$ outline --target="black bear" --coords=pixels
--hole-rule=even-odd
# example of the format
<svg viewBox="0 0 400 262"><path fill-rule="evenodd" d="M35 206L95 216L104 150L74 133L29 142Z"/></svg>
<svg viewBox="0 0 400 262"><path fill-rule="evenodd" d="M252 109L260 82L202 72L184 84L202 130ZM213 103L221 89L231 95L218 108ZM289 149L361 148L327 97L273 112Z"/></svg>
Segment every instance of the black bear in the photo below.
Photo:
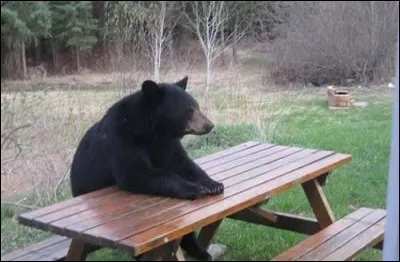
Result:
<svg viewBox="0 0 400 262"><path fill-rule="evenodd" d="M131 192L191 200L222 193L224 189L223 184L212 180L195 162L190 159L181 143L181 138L188 134L201 135L209 133L213 129L213 124L200 110L197 102L186 90L188 80L187 76L174 84L156 83L148 79L142 83L141 90L129 95L112 105L101 120L90 127L81 140L74 155L71 170L71 185L73 196L77 196L109 186L116 185L123 190ZM194 232L183 237L181 243L182 248L193 258L201 260L210 260L211 256L202 248L198 245Z"/></svg>

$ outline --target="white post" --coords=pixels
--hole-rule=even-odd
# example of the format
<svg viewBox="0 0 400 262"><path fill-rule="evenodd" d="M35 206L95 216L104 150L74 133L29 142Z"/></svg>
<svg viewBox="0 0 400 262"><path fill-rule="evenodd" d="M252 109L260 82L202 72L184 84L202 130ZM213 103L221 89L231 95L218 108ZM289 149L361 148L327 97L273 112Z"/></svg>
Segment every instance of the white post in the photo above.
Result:
<svg viewBox="0 0 400 262"><path fill-rule="evenodd" d="M395 94L392 121L392 131L391 154L388 183L387 198L387 217L384 238L383 261L399 261L399 40L399 36L398 34L396 65Z"/></svg>

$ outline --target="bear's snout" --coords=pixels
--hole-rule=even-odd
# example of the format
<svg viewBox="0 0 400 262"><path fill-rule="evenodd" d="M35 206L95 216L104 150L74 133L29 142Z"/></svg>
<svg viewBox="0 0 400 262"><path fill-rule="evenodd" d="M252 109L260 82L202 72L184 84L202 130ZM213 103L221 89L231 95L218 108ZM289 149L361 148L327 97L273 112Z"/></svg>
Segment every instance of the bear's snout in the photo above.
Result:
<svg viewBox="0 0 400 262"><path fill-rule="evenodd" d="M195 110L192 116L187 124L185 132L189 134L200 135L206 134L210 132L214 127L214 125L211 120L210 120L199 110Z"/></svg>
<svg viewBox="0 0 400 262"><path fill-rule="evenodd" d="M210 120L210 123L205 124L204 129L206 133L208 133L213 129L214 125Z"/></svg>

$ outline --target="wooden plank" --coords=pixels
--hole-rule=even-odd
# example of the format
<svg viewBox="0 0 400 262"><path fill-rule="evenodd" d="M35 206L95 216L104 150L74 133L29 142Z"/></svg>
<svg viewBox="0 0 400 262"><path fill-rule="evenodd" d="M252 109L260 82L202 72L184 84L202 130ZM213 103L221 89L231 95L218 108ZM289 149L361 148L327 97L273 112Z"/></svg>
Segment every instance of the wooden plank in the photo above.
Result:
<svg viewBox="0 0 400 262"><path fill-rule="evenodd" d="M148 213L153 207L154 212L154 206L157 205L159 211L164 210L165 206L161 209L160 206L166 204L169 198L154 197L156 198L150 198L141 202L136 205L132 206L128 205L124 206L120 209L107 213L103 213L90 219L86 220L73 224L64 227L64 233L69 236L74 237L79 237L81 233L85 231L100 225L110 222L110 223L117 220L121 221L127 216L131 215L138 218L142 216L143 220L148 218L141 215ZM148 211L142 211L146 209Z"/></svg>
<svg viewBox="0 0 400 262"><path fill-rule="evenodd" d="M103 206L98 207L87 210L80 213L68 216L62 219L57 221L53 221L52 223L48 225L48 229L56 233L63 234L64 230L64 227L84 221L99 216L112 213L114 216L121 215L125 213L132 212L136 206L134 206L142 201L149 200L152 196L135 194L136 195L131 195L118 202L118 206L114 203L110 203ZM157 198L159 202L163 198ZM125 210L124 213L120 211ZM150 204L147 201L146 204Z"/></svg>
<svg viewBox="0 0 400 262"><path fill-rule="evenodd" d="M26 255L20 258L23 260L13 260L16 261L36 261L41 260L39 259L43 256L41 254L37 253L31 253Z"/></svg>
<svg viewBox="0 0 400 262"><path fill-rule="evenodd" d="M240 185L242 190L235 189L237 193L225 199L220 195L197 201L191 203L192 206L191 211L197 210L202 207L198 212L193 212L186 214L184 218L180 217L148 230L142 233L134 235L126 239L121 240L118 244L122 249L126 248L130 249L134 247L136 253L140 254L152 247L162 244L165 239L169 240L173 240L182 235L189 233L195 228L209 224L255 204L263 200L267 197L278 193L293 186L314 178L351 160L351 156L340 154L332 154L329 152L322 152L313 155L306 165L301 168L298 167L293 170L287 171L288 167L284 167L280 170L275 170L279 175L274 174L275 178L271 180L272 174L264 175L264 181L258 178L247 181ZM219 205L209 205L222 200ZM254 187L253 191L247 189ZM256 187L252 184L249 188L250 183L254 183ZM316 159L317 156L321 157Z"/></svg>
<svg viewBox="0 0 400 262"><path fill-rule="evenodd" d="M311 154L316 151L309 150L305 151L298 148L288 148L290 149L280 151L271 155L267 155L259 159L253 160L249 157L245 158L246 163L237 166L232 168L224 169L221 168L218 173L210 173L210 175L214 180L221 181L226 179L232 176L240 174L257 168L261 168L263 166L272 165L270 164L278 165L273 162L284 164L282 159L286 159L289 157L293 158L298 158L297 156L303 157ZM208 174L210 170L206 170Z"/></svg>
<svg viewBox="0 0 400 262"><path fill-rule="evenodd" d="M317 233L320 229L318 222L314 219L288 214L281 213L268 211L257 208L249 208L229 216L229 218L247 222L271 227L286 230L303 234L311 235Z"/></svg>
<svg viewBox="0 0 400 262"><path fill-rule="evenodd" d="M30 226L31 224L31 220L38 217L57 211L65 208L83 203L91 199L100 198L118 191L117 187L113 186L83 195L64 201L35 210L30 212L19 215L18 218L19 223Z"/></svg>
<svg viewBox="0 0 400 262"><path fill-rule="evenodd" d="M372 213L373 211L372 209L364 208L360 208L352 213L324 229L287 250L283 253L272 259L272 261L292 261L298 259L302 255L307 253L311 251L323 243L327 242L330 239L350 226L356 223L364 217Z"/></svg>
<svg viewBox="0 0 400 262"><path fill-rule="evenodd" d="M147 224L158 223L164 219L162 214L171 210L177 210L186 203L179 199L171 199L171 201L158 203L151 207L144 208L138 211L136 211L131 215L120 218L110 222L88 230L82 233L83 239L90 241L97 241L101 244L103 239L112 239L112 241L124 238L130 235L132 231L139 232L145 231L148 228L143 226L143 224Z"/></svg>
<svg viewBox="0 0 400 262"><path fill-rule="evenodd" d="M314 234L320 231L319 225L316 219L309 218L300 216L299 215L280 213L282 212L270 212L273 214L277 216L276 223L277 228L310 235ZM275 226L274 224L273 227Z"/></svg>
<svg viewBox="0 0 400 262"><path fill-rule="evenodd" d="M140 221L137 216L129 216L124 218L123 221L119 220L114 221L113 225L108 224L103 224L90 231L83 232L83 237L88 241L98 241L99 245L114 245L116 241L128 237L128 234L132 235L137 233L159 225L176 218L182 216L195 210L221 200L225 197L225 198L259 185L260 184L279 176L281 176L292 171L324 158L332 154L331 152L319 152L302 161L294 162L290 165L284 166L279 169L276 169L273 175L259 176L225 189L224 194L193 201L186 201L186 204L178 209L173 209L158 216L154 216L151 220ZM114 228L122 224L127 225L119 231L117 233ZM255 204L266 199L265 198L253 203Z"/></svg>
<svg viewBox="0 0 400 262"><path fill-rule="evenodd" d="M309 156L316 152L315 150L301 150L299 151L295 148L283 151L266 157L231 169L222 171L220 173L210 176L215 180L224 183L225 187L228 187L237 183L259 175L280 167L284 166L297 161L301 159Z"/></svg>
<svg viewBox="0 0 400 262"><path fill-rule="evenodd" d="M369 214L358 221L354 224L337 234L331 238L327 242L323 243L311 251L306 254L303 254L297 261L319 261L332 252L338 248L344 245L349 241L370 227L376 221L382 220L385 216L385 212L382 210L375 210Z"/></svg>
<svg viewBox="0 0 400 262"><path fill-rule="evenodd" d="M211 242L212 239L217 231L219 227L222 222L222 220L219 220L202 228L199 234L198 238L198 242L200 246L206 249L208 249L207 248Z"/></svg>
<svg viewBox="0 0 400 262"><path fill-rule="evenodd" d="M318 221L320 225L321 229L322 229L333 223L335 220L334 214L324 193L322 187L317 179L313 179L313 180L305 182L302 186L309 202Z"/></svg>
<svg viewBox="0 0 400 262"><path fill-rule="evenodd" d="M278 146L273 146L275 147L270 147L266 149L259 151L255 153L231 162L223 163L219 165L206 169L208 175L212 175L223 171L232 169L233 168L241 165L246 164L259 159L273 154L289 148L288 147Z"/></svg>
<svg viewBox="0 0 400 262"><path fill-rule="evenodd" d="M210 177L215 180L220 182L229 178L236 175L242 174L251 170L258 171L260 170L256 168L260 168L271 165L277 166L287 164L291 160L295 160L306 156L312 154L310 153L316 151L300 151L295 148L290 149L282 151L272 155L266 156L260 159L253 161L249 161L248 163L228 169L221 169L218 173L214 174L210 174ZM209 170L205 169L208 174Z"/></svg>
<svg viewBox="0 0 400 262"><path fill-rule="evenodd" d="M55 236L47 239L38 243L31 245L25 247L14 251L3 256L1 258L2 261L6 261L17 260L18 258L38 250L40 250L49 246L51 246L58 243L69 241L70 240L66 237L62 236Z"/></svg>
<svg viewBox="0 0 400 262"><path fill-rule="evenodd" d="M237 220L250 223L269 226L269 225L277 222L277 216L271 213L266 211L259 208L255 208L251 207L238 212L228 216L228 218Z"/></svg>
<svg viewBox="0 0 400 262"><path fill-rule="evenodd" d="M48 246L42 249L34 251L33 252L26 255L18 258L17 260L20 261L55 261L64 260L66 257L71 241L71 239L67 239L67 240L60 242L50 246ZM60 252L58 251L62 250L65 252Z"/></svg>
<svg viewBox="0 0 400 262"><path fill-rule="evenodd" d="M205 163L202 163L201 166L202 168L207 169L226 163L236 160L236 161L241 158L251 155L258 152L275 146L276 145L268 144L262 144L246 149L242 150L230 155Z"/></svg>
<svg viewBox="0 0 400 262"><path fill-rule="evenodd" d="M193 160L198 164L202 164L227 156L236 152L241 151L245 149L253 147L262 144L259 142L254 141L250 141L248 142L231 147L227 149L215 153Z"/></svg>
<svg viewBox="0 0 400 262"><path fill-rule="evenodd" d="M77 214L90 209L103 206L110 203L114 205L119 204L117 203L122 202L124 198L133 195L125 191L117 191L117 192L105 196L101 198L97 198L89 200L87 202L77 205L59 210L43 216L37 217L32 221L32 226L42 229L46 230L48 223L50 223L64 218L72 215Z"/></svg>
<svg viewBox="0 0 400 262"><path fill-rule="evenodd" d="M268 164L260 166L260 167L249 170L243 173L235 174L237 173L236 169L231 175L227 174L226 173L222 180L218 180L219 182L223 182L224 186L228 188L232 186L240 184L247 180L255 178L263 175L267 173L274 172L283 168L284 170L289 169L294 167L297 168L304 166L311 162L304 163L300 161L313 161L314 158L320 155L315 156L309 151L304 150L304 151L299 152L285 157L277 160L275 159L277 156L272 157L268 159L264 159Z"/></svg>
<svg viewBox="0 0 400 262"><path fill-rule="evenodd" d="M38 259L37 261L50 261L48 260L57 261L65 261L66 257L68 253L69 248L69 244L67 247L63 247L57 250L52 254L51 254L49 258L43 258L43 257Z"/></svg>
<svg viewBox="0 0 400 262"><path fill-rule="evenodd" d="M363 232L359 235L348 242L343 246L337 249L321 260L323 261L347 261L352 260L364 250L370 248L383 241L386 219L383 219L378 223L372 226Z"/></svg>

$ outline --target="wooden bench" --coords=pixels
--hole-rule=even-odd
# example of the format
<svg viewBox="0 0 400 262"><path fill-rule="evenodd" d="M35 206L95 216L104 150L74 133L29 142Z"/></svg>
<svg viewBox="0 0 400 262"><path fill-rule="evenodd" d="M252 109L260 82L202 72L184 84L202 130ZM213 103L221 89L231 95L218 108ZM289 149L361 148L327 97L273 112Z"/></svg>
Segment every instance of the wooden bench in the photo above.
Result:
<svg viewBox="0 0 400 262"><path fill-rule="evenodd" d="M71 241L69 238L61 236L55 236L40 242L17 250L5 255L1 257L1 261L62 261L66 258L69 248Z"/></svg>
<svg viewBox="0 0 400 262"><path fill-rule="evenodd" d="M378 209L360 208L342 219L334 223L308 238L302 242L296 245L277 257L272 261L344 261L351 260L367 248L375 247L383 242L386 214L385 210Z"/></svg>
<svg viewBox="0 0 400 262"><path fill-rule="evenodd" d="M82 260L94 249L106 247L128 251L133 256L146 261L155 259L168 260L175 259L179 254L178 246L182 236L200 228L199 240L201 245L207 247L223 219L231 218L306 234L313 234L333 223L335 219L322 188L328 175L336 168L350 161L350 155L327 151L253 142L247 142L195 160L212 178L223 183L225 187L224 194L193 201L167 198L124 192L115 187L110 187L32 211L19 216L18 221L22 224L58 234L72 239L65 259ZM305 194L317 219L309 219L282 213L268 212L258 207L268 199L297 186L303 187ZM61 254L53 260L62 258ZM35 253L40 254L40 250L36 249ZM47 254L45 249L42 256Z"/></svg>

